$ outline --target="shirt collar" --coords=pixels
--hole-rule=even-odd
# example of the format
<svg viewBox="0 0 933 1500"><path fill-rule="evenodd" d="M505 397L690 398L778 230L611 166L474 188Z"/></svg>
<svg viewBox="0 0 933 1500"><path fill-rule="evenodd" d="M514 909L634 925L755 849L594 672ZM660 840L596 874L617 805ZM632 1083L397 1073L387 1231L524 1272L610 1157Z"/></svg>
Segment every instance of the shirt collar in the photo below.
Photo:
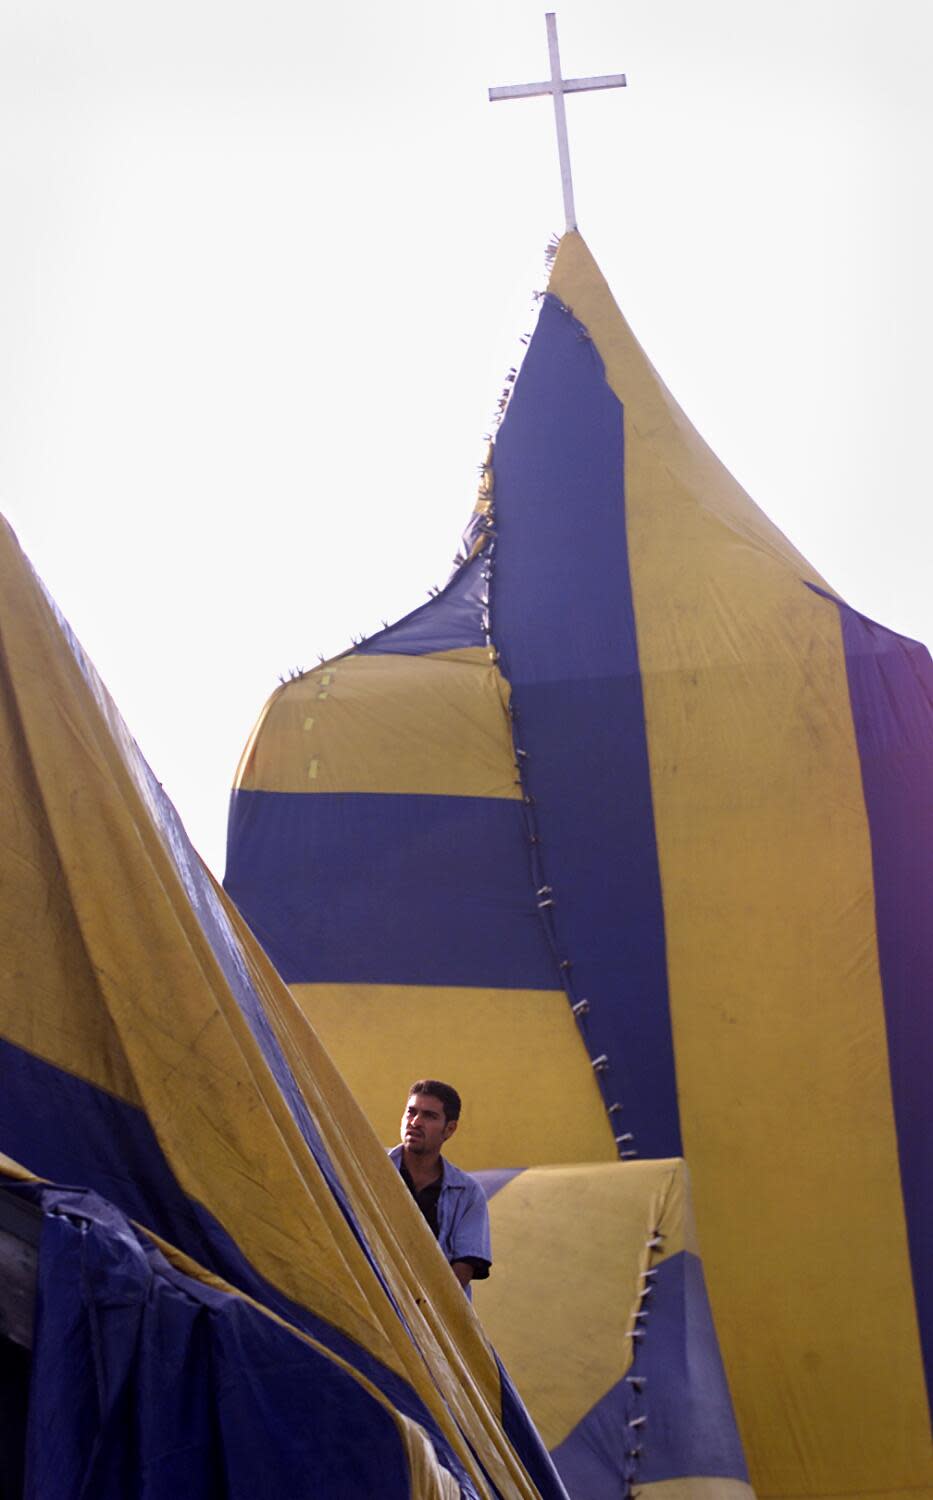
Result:
<svg viewBox="0 0 933 1500"><path fill-rule="evenodd" d="M440 1177L427 1186L438 1185L441 1189L451 1186L459 1187L464 1184L453 1180L455 1175L459 1175L458 1169L444 1159L442 1154L439 1158L441 1169ZM388 1151L389 1158L401 1173L403 1165L403 1148L400 1144Z"/></svg>

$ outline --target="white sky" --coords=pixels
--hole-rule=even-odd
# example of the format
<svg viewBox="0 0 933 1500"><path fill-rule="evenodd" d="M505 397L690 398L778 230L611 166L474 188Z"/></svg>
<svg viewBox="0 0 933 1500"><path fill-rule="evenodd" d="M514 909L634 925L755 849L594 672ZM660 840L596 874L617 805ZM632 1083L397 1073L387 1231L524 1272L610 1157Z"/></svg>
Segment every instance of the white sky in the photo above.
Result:
<svg viewBox="0 0 933 1500"><path fill-rule="evenodd" d="M428 586L442 583L472 503L483 435L543 274L543 246L563 222L550 101L486 103L486 86L546 77L545 5L525 0L363 0L342 7L305 0L0 0L0 506L85 645L206 860L221 875L228 790L244 739L279 674L337 651L425 600ZM903 633L933 641L928 409L933 328L931 179L933 8L927 0L562 0L557 14L565 75L626 71L627 91L570 97L568 113L579 225L650 358L698 428L767 513L850 603Z"/></svg>

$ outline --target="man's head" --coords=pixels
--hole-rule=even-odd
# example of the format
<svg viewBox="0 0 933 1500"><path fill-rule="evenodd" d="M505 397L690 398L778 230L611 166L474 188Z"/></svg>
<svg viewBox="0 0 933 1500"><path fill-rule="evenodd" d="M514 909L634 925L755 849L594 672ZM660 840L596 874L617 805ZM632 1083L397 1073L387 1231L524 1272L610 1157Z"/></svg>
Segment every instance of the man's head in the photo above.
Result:
<svg viewBox="0 0 933 1500"><path fill-rule="evenodd" d="M453 1087L434 1079L421 1079L411 1085L408 1099L401 1123L401 1139L405 1150L415 1156L432 1156L441 1150L444 1144L456 1130L461 1110L460 1096Z"/></svg>

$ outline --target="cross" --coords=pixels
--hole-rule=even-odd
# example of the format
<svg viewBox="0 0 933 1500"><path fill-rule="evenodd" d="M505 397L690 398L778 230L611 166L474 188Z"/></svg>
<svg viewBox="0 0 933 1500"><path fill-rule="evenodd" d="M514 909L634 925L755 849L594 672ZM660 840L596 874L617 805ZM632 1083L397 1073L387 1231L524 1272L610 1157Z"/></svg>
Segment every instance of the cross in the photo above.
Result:
<svg viewBox="0 0 933 1500"><path fill-rule="evenodd" d="M566 93L626 86L626 76L622 74L564 80L561 75L555 13L547 13L546 18L551 78L542 82L489 88L489 101L549 94L553 97L566 224L568 233L576 228L564 99Z"/></svg>

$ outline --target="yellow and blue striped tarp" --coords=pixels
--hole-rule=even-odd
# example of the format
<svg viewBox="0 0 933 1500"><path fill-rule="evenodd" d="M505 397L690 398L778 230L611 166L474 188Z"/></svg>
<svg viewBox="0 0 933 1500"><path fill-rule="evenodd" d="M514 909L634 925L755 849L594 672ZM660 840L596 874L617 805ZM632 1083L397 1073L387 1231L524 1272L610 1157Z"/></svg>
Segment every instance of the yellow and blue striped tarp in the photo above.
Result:
<svg viewBox="0 0 933 1500"><path fill-rule="evenodd" d="M5 527L0 532L0 865L4 889L0 938L0 1193L28 1198L43 1211L23 1493L46 1500L69 1497L317 1495L409 1497L561 1496L562 1489L521 1404L403 1185L300 1009L226 897L213 883L93 670Z"/></svg>
<svg viewBox="0 0 933 1500"><path fill-rule="evenodd" d="M537 323L489 457L460 567L439 597L345 656L285 686L269 702L243 762L232 801L226 885L386 1140L393 1139L398 1098L412 1075L451 1076L469 1100L453 1154L462 1167L520 1173L490 1203L532 1191L540 1167L609 1171L638 1197L632 1167L687 1158L711 1305L752 1482L760 1495L780 1497L933 1495L928 1389L933 1358L933 1215L930 1204L933 1016L933 676L926 650L872 623L840 600L732 479L680 411L634 339L580 236L562 239ZM646 1484L728 1496L745 1481L738 1445L703 1450L705 1360L681 1387L677 1441L644 1436L637 1459ZM496 1333L511 1350L558 1463L578 1408L545 1417L543 1353L517 1354L499 1306ZM562 1210L583 1249L598 1230L567 1180L561 1208L524 1207L527 1237L543 1257ZM605 1332L566 1357L622 1369L608 1279ZM675 1299L685 1328L705 1297L685 1273ZM661 1297L646 1317L645 1353L663 1319ZM618 1491L599 1490L573 1470L580 1500Z"/></svg>

